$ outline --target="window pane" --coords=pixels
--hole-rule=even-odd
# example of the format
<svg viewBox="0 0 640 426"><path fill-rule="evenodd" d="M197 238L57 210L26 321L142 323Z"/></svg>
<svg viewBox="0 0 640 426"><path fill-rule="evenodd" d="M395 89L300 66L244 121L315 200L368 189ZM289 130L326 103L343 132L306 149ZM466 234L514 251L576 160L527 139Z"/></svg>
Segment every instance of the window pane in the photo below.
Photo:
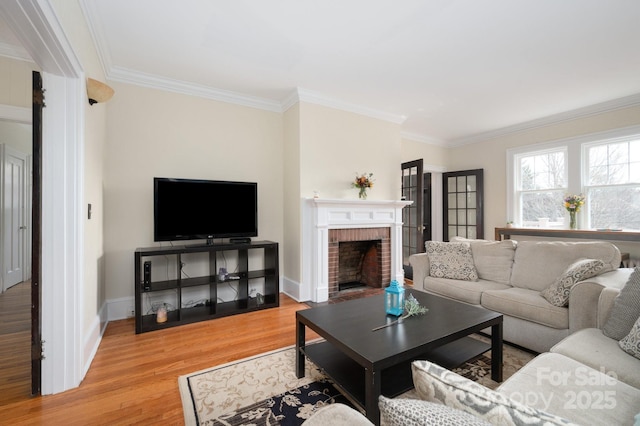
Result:
<svg viewBox="0 0 640 426"><path fill-rule="evenodd" d="M457 224L461 225L465 225L467 224L466 215L466 210L458 210L457 219Z"/></svg>
<svg viewBox="0 0 640 426"><path fill-rule="evenodd" d="M470 208L475 208L477 207L476 202L476 193L474 192L472 192L467 194L467 207Z"/></svg>
<svg viewBox="0 0 640 426"><path fill-rule="evenodd" d="M460 208L465 208L467 207L466 200L466 193L461 193L457 194L457 207Z"/></svg>
<svg viewBox="0 0 640 426"><path fill-rule="evenodd" d="M457 223L457 219L456 210L452 209L449 209L448 212L448 223L451 224L455 224Z"/></svg>
<svg viewBox="0 0 640 426"><path fill-rule="evenodd" d="M476 229L475 227L467 227L467 234L466 238L475 239L477 238Z"/></svg>
<svg viewBox="0 0 640 426"><path fill-rule="evenodd" d="M471 209L467 211L467 224L470 225L476 225L476 216L477 214L476 209Z"/></svg>
<svg viewBox="0 0 640 426"><path fill-rule="evenodd" d="M449 193L456 192L456 177L449 177L448 180L447 184L448 190Z"/></svg>
<svg viewBox="0 0 640 426"><path fill-rule="evenodd" d="M547 191L543 192L523 193L521 201L522 209L522 217L523 221L536 221L540 218L554 218L563 217L564 213L563 198L563 192L559 191Z"/></svg>
<svg viewBox="0 0 640 426"><path fill-rule="evenodd" d="M465 192L466 190L466 176L459 176L461 177L457 177L457 192Z"/></svg>
<svg viewBox="0 0 640 426"><path fill-rule="evenodd" d="M520 175L520 185L523 190L549 189L562 188L566 186L566 173L564 151L553 152L533 155L521 158L519 171Z"/></svg>
<svg viewBox="0 0 640 426"><path fill-rule="evenodd" d="M634 187L617 187L593 188L588 192L587 201L589 203L590 219L590 228L623 228L626 230L640 230L640 186Z"/></svg>
<svg viewBox="0 0 640 426"><path fill-rule="evenodd" d="M467 191L476 191L476 176L474 175L471 175L467 176Z"/></svg>
<svg viewBox="0 0 640 426"><path fill-rule="evenodd" d="M448 207L451 208L456 208L457 206L457 204L456 199L457 201L456 193L452 193L448 194Z"/></svg>

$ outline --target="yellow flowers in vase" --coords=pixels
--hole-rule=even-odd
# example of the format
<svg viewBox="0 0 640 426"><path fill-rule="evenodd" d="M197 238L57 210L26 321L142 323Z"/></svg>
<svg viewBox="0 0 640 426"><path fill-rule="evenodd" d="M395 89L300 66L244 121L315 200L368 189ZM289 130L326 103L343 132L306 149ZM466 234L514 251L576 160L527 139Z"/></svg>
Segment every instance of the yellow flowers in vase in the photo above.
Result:
<svg viewBox="0 0 640 426"><path fill-rule="evenodd" d="M574 230L577 229L577 225L576 214L585 203L585 197L581 194L576 195L569 195L564 198L564 206L570 214L570 229Z"/></svg>

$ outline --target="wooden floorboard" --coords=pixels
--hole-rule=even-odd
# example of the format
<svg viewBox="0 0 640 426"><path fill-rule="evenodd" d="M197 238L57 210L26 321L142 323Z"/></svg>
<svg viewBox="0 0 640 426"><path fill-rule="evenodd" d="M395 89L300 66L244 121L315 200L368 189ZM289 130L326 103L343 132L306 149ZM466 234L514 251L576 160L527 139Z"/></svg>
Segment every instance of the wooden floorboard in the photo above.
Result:
<svg viewBox="0 0 640 426"><path fill-rule="evenodd" d="M295 311L309 307L281 294L280 307L136 335L133 319L114 321L108 325L97 353L85 378L79 387L60 394L38 397L24 397L16 401L0 402L0 424L56 425L103 425L136 424L183 425L183 415L177 380L179 376L220 364L295 344ZM307 339L319 337L308 331Z"/></svg>
<svg viewBox="0 0 640 426"><path fill-rule="evenodd" d="M24 399L30 396L31 390L31 317L31 289L30 280L13 286L0 295L0 404L6 404Z"/></svg>

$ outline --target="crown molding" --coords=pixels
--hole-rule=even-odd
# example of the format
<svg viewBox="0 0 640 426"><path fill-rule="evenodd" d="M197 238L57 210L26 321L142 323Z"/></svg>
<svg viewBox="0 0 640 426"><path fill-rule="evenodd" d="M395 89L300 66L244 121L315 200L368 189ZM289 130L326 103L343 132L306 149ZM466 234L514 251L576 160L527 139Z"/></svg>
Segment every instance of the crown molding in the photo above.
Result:
<svg viewBox="0 0 640 426"><path fill-rule="evenodd" d="M491 131L481 133L467 137L453 139L449 142L449 146L454 147L483 142L495 138L532 129L541 128L595 115L631 107L640 106L640 93L612 100L573 110L560 113L534 120L514 125Z"/></svg>
<svg viewBox="0 0 640 426"><path fill-rule="evenodd" d="M16 122L26 124L32 123L32 112L31 108L20 107L9 105L4 104L0 104L0 120Z"/></svg>
<svg viewBox="0 0 640 426"><path fill-rule="evenodd" d="M286 98L282 103L283 112L297 102L306 102L362 115L397 124L403 124L407 117L403 115L393 114L363 106L350 103L333 98L317 92L301 88L296 88L292 94Z"/></svg>
<svg viewBox="0 0 640 426"><path fill-rule="evenodd" d="M5 57L12 59L29 62L33 62L33 60L26 50L21 46L14 45L6 43L0 41L0 56Z"/></svg>
<svg viewBox="0 0 640 426"><path fill-rule="evenodd" d="M429 135L424 135L416 133L406 132L401 132L401 138L409 140L419 142L432 145L447 147L449 146L448 142L437 138L428 136Z"/></svg>
<svg viewBox="0 0 640 426"><path fill-rule="evenodd" d="M107 79L118 82L167 91L210 99L223 102L281 113L282 111L281 103L273 100L245 95L230 91L213 88L207 86L175 80L118 67L112 67L106 74Z"/></svg>

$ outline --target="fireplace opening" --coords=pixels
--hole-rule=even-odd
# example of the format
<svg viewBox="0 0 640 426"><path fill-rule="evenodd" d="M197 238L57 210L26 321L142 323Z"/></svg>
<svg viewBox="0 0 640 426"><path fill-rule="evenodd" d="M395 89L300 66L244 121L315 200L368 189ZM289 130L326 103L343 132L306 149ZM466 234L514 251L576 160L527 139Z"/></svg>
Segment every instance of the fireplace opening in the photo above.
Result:
<svg viewBox="0 0 640 426"><path fill-rule="evenodd" d="M388 228L355 228L330 230L329 237L329 299L337 297L346 292L383 288L389 279L390 271L390 256L389 249L390 245Z"/></svg>

